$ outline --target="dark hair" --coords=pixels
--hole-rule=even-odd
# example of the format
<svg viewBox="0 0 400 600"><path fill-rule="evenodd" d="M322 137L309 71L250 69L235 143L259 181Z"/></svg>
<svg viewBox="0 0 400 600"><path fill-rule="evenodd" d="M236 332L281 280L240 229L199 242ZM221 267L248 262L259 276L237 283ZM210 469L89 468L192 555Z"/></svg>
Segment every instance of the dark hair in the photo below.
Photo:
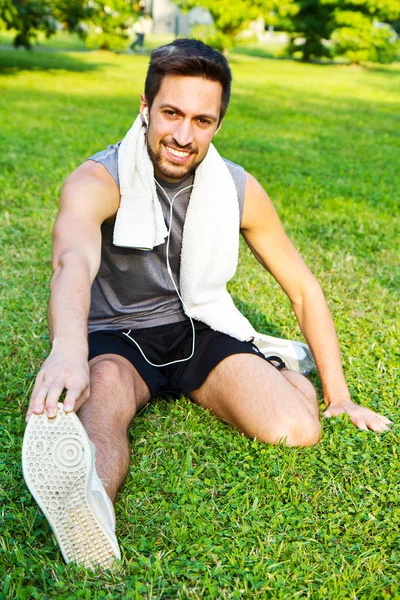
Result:
<svg viewBox="0 0 400 600"><path fill-rule="evenodd" d="M224 117L229 103L232 77L227 61L223 55L209 46L198 40L190 39L178 39L173 42L155 49L152 53L145 83L145 93L146 101L150 109L155 98L160 88L163 78L167 75L197 76L221 83L222 89L220 120Z"/></svg>

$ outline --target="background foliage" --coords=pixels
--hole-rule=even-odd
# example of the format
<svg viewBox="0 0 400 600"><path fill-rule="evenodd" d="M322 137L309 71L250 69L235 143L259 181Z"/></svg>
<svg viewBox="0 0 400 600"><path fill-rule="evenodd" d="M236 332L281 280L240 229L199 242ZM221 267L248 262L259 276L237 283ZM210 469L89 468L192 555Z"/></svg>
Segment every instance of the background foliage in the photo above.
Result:
<svg viewBox="0 0 400 600"><path fill-rule="evenodd" d="M306 61L322 57L344 56L352 62L368 61L381 62L392 62L400 51L399 43L396 43L396 32L388 23L396 24L400 17L400 3L394 0L287 0L281 3L271 0L222 0L218 2L211 0L176 0L176 4L185 11L195 6L201 6L210 12L214 20L214 26L211 35L206 32L204 36L205 41L222 51L233 47L238 34L253 20L261 17L268 23L272 23L277 27L290 33L290 42L287 49L289 55L299 56ZM195 32L202 32L198 27Z"/></svg>
<svg viewBox="0 0 400 600"><path fill-rule="evenodd" d="M52 36L61 27L66 31L78 33L81 37L85 38L89 47L96 46L105 49L112 48L117 50L123 48L128 37L133 24L137 17L140 6L133 0L0 0L0 20L8 29L17 31L14 41L14 46L32 47L32 41L36 39L38 32L43 32L48 37Z"/></svg>
<svg viewBox="0 0 400 600"><path fill-rule="evenodd" d="M386 62L393 60L400 47L396 42L396 32L387 24L400 18L400 3L393 0L297 0L298 12L294 15L289 24L291 35L290 54L299 53L305 61L323 56L344 55L353 62L367 61ZM327 42L331 39L333 46Z"/></svg>
<svg viewBox="0 0 400 600"><path fill-rule="evenodd" d="M370 61L382 63L389 63L393 61L398 51L399 47L398 43L394 42L396 35L391 27L387 24L383 24L379 27L376 26L370 16L357 12L344 10L335 12L335 28L332 34L332 40L334 44L334 51L336 55L345 55L352 63L359 63L362 61Z"/></svg>
<svg viewBox="0 0 400 600"><path fill-rule="evenodd" d="M123 50L126 46L126 42L130 37L132 31L132 27L136 19L138 14L135 0L91 0L91 15L87 22L87 34L86 43L88 47L99 47L103 49Z"/></svg>
<svg viewBox="0 0 400 600"><path fill-rule="evenodd" d="M89 16L90 12L88 5L82 0L0 0L0 19L8 29L17 31L14 41L15 46L23 46L30 49L33 40L37 37L37 32L43 32L48 38L56 32L59 25L63 25L69 31L83 33L84 30L80 27L80 23Z"/></svg>
<svg viewBox="0 0 400 600"><path fill-rule="evenodd" d="M214 22L213 26L197 26L192 33L225 53L237 43L238 36L253 21L260 18L291 35L287 53L307 61L323 57L343 56L354 63L362 61L391 62L400 54L400 44L397 40L396 29L400 31L400 3L396 0L283 0L217 0L173 0L181 10L187 11L196 6L201 6L210 12ZM9 29L16 30L15 45L30 47L38 32L44 32L46 36L51 36L61 27L70 32L77 32L86 39L87 46L118 50L126 49L128 41L132 34L132 26L140 11L140 4L133 0L0 0L0 22Z"/></svg>
<svg viewBox="0 0 400 600"><path fill-rule="evenodd" d="M399 419L400 359L398 342L400 286L398 156L399 65L357 70L341 65L313 65L232 55L234 86L232 103L217 141L219 152L253 172L272 197L288 233L325 290L339 333L346 375L353 399L395 420L394 430L381 436L356 430L345 418L324 421L324 437L318 447L302 449L271 447L246 439L186 399L153 401L135 420L130 428L131 458L130 472L117 502L117 532L124 556L119 570L99 575L64 565L47 523L23 484L20 461L25 412L34 377L49 349L47 314L51 232L61 185L66 175L90 155L123 137L137 113L148 58L99 52L59 53L0 50L0 317L2 325L0 332L0 599L73 599L249 599L386 600L399 598L398 566L400 561ZM242 244L238 273L229 286L236 302L257 328L269 334L299 339L299 332L289 303L281 290Z"/></svg>
<svg viewBox="0 0 400 600"><path fill-rule="evenodd" d="M202 36L205 42L223 52L233 47L237 37L250 22L260 17L270 16L271 12L275 14L275 19L289 15L296 10L293 0L287 0L280 2L276 0L221 0L217 2L213 0L174 0L178 7L185 11L187 11L196 6L200 6L208 10L213 18L214 26L208 30L204 28L206 33ZM202 31L201 27L196 29L196 33Z"/></svg>

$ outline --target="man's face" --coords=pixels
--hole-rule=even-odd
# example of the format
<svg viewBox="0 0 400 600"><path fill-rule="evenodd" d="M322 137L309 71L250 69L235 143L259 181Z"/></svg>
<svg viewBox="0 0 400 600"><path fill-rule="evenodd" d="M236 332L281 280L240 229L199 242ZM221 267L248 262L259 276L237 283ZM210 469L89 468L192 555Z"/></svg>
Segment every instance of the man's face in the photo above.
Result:
<svg viewBox="0 0 400 600"><path fill-rule="evenodd" d="M218 126L221 105L222 87L219 82L211 81L201 77L192 77L176 75L169 75L164 78L150 110L149 124L147 133L148 151L154 167L155 175L169 182L179 181L195 168L204 158ZM142 97L141 112L145 108L146 102Z"/></svg>

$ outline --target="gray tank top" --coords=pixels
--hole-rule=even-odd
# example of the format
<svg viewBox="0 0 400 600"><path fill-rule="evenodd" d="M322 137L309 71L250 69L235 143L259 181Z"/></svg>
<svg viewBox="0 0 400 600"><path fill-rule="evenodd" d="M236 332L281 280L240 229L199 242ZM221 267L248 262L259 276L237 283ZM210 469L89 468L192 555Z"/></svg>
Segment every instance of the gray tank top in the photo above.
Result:
<svg viewBox="0 0 400 600"><path fill-rule="evenodd" d="M97 330L138 329L183 321L187 319L167 270L166 242L149 251L117 247L113 243L114 220L102 224L102 247L100 268L91 288L91 304L89 318L89 333ZM194 174L190 174L176 184L157 179L164 192L156 185L167 228L170 224L170 203L166 196L173 201L172 224L168 257L175 282L179 290L180 259L183 227L194 178ZM102 164L112 176L119 187L118 168L118 156L120 142L92 156L88 159ZM246 174L242 167L224 159L235 183L238 195L240 219L242 219L246 179Z"/></svg>

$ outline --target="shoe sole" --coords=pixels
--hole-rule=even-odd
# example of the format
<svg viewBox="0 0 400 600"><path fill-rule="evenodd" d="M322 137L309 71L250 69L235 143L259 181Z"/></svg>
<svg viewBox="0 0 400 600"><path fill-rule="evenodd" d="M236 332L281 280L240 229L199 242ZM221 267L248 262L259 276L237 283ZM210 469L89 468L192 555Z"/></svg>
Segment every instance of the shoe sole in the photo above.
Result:
<svg viewBox="0 0 400 600"><path fill-rule="evenodd" d="M22 465L24 478L29 489L48 521L56 538L66 563L75 562L88 568L102 567L109 568L116 558L111 541L95 514L90 500L90 486L93 469L93 457L86 432L75 413L65 413L60 407L54 420L47 418L46 414L32 415L27 425L24 437L22 452Z"/></svg>

